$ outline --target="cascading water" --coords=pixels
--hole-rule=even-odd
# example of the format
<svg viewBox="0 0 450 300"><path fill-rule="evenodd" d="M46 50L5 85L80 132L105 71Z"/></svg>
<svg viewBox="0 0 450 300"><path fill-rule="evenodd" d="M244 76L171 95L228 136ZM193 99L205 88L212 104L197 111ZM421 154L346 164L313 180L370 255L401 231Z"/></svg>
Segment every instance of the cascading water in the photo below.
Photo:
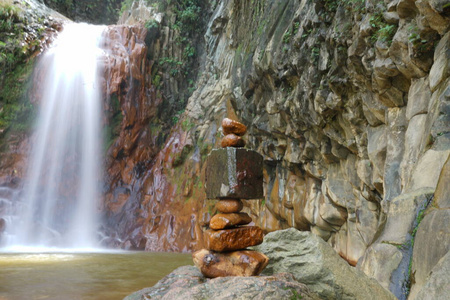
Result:
<svg viewBox="0 0 450 300"><path fill-rule="evenodd" d="M14 230L9 239L8 246L28 246L82 248L96 247L97 216L100 180L101 156L100 149L102 144L101 129L101 88L99 80L101 61L104 54L101 48L102 36L105 27L85 24L68 24L55 41L54 46L46 52L40 63L40 68L44 76L41 90L40 111L30 157L28 174L21 197L21 206L19 214L18 223L11 226Z"/></svg>

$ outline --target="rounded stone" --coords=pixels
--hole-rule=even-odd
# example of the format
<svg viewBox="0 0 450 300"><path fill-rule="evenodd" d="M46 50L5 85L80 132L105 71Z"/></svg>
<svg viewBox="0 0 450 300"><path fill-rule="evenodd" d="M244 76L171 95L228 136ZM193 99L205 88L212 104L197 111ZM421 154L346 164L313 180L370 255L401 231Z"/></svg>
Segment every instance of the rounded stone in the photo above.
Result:
<svg viewBox="0 0 450 300"><path fill-rule="evenodd" d="M227 118L225 118L224 120L223 118L222 125L223 131L225 135L231 134L235 134L236 135L241 136L245 134L247 130L247 127L243 124L237 121Z"/></svg>
<svg viewBox="0 0 450 300"><path fill-rule="evenodd" d="M203 249L193 253L192 255L194 263L205 277L210 278L233 276L255 276L260 274L262 270L266 267L269 261L268 257L262 253L250 250L245 250L223 253L217 253Z"/></svg>
<svg viewBox="0 0 450 300"><path fill-rule="evenodd" d="M239 148L240 147L244 147L245 145L245 141L240 137L236 135L231 133L232 134L228 134L222 139L221 144L222 148L231 147Z"/></svg>
<svg viewBox="0 0 450 300"><path fill-rule="evenodd" d="M223 213L213 216L210 222L210 228L216 230L235 227L235 226L240 225L246 225L250 223L251 223L252 219L247 213L236 213L222 214Z"/></svg>
<svg viewBox="0 0 450 300"><path fill-rule="evenodd" d="M223 199L219 201L218 201L216 205L216 208L219 212L224 213L236 213L240 212L243 208L243 203L241 200L237 199Z"/></svg>

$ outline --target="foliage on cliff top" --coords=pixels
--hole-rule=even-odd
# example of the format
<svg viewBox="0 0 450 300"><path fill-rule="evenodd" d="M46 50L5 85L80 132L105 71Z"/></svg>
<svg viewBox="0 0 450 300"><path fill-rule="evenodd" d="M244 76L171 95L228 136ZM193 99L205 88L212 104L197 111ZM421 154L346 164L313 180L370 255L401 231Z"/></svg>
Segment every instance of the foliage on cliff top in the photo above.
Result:
<svg viewBox="0 0 450 300"><path fill-rule="evenodd" d="M0 101L0 134L9 128L16 130L24 130L28 128L32 119L29 114L32 112L32 106L29 102L26 96L27 85L31 74L34 60L34 56L42 50L43 45L41 41L44 35L46 27L43 23L47 22L44 16L29 11L27 4L22 7L6 3L0 3Z"/></svg>
<svg viewBox="0 0 450 300"><path fill-rule="evenodd" d="M128 2L121 0L44 0L44 3L49 7L55 10L69 18L77 21L88 22L94 24L113 24L117 22L118 16L117 12L120 10L122 2Z"/></svg>
<svg viewBox="0 0 450 300"><path fill-rule="evenodd" d="M203 48L203 36L206 30L206 25L207 19L210 13L210 1L204 0L146 0L145 3L160 12L163 12L165 16L161 24L152 19L147 21L145 25L150 31L159 31L161 26L169 29L171 38L170 45L165 48L155 57L150 57L155 63L152 70L153 82L158 89L164 94L168 96L162 107L161 119L166 121L170 126L178 122L187 104L187 100L194 90L194 83L197 76L199 63L198 64L199 53ZM134 1L130 0L124 0L122 9L126 10L132 7ZM170 89L170 83L174 79L179 83L175 91Z"/></svg>

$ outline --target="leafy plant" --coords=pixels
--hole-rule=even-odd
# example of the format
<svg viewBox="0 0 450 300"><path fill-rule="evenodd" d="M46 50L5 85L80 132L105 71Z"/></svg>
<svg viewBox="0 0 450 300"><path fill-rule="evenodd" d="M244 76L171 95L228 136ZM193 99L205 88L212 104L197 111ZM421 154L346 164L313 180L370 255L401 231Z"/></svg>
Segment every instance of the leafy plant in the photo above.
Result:
<svg viewBox="0 0 450 300"><path fill-rule="evenodd" d="M381 11L377 11L370 19L370 24L374 31L374 32L370 38L370 40L374 43L378 40L387 43L389 46L392 42L392 40L397 30L398 26L393 24L388 24L385 22Z"/></svg>
<svg viewBox="0 0 450 300"><path fill-rule="evenodd" d="M152 19L147 21L146 20L145 26L147 29L158 28L159 26L158 22L156 20Z"/></svg>

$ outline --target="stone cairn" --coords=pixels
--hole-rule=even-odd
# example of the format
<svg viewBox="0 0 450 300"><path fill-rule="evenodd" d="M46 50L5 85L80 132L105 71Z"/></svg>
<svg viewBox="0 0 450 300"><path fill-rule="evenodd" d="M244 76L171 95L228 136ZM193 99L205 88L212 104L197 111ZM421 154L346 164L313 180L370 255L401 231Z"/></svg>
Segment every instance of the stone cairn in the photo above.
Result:
<svg viewBox="0 0 450 300"><path fill-rule="evenodd" d="M209 224L210 228L204 234L206 248L193 253L193 260L204 276L210 278L230 276L256 276L268 265L268 257L261 253L245 248L261 244L264 236L263 231L258 226L245 226L252 222L251 217L246 213L241 212L243 205L242 199L257 199L263 197L263 157L255 151L244 149L245 141L241 138L246 132L246 126L236 121L227 118L222 121L224 137L221 143L222 149L213 150L207 159L205 187L207 199L219 199L216 208L219 213L212 217Z"/></svg>

